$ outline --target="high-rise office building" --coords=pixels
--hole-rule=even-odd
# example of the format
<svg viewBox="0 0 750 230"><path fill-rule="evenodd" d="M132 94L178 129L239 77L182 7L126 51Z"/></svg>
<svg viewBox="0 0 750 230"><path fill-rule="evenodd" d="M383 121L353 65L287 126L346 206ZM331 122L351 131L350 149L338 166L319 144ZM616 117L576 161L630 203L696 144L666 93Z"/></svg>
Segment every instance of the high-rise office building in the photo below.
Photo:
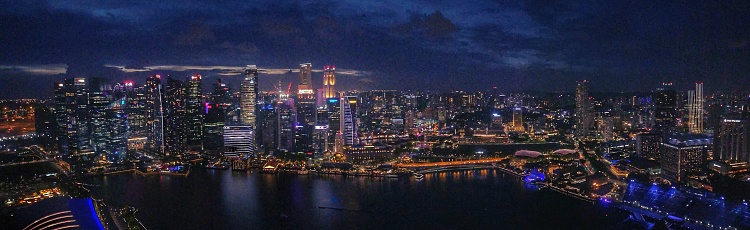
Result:
<svg viewBox="0 0 750 230"><path fill-rule="evenodd" d="M316 104L315 93L312 87L311 74L311 63L305 63L300 65L300 83L298 86L297 97L295 101L296 119L294 131L294 153L310 155L313 153L313 132L316 120Z"/></svg>
<svg viewBox="0 0 750 230"><path fill-rule="evenodd" d="M317 110L315 106L316 104L315 100L302 96L301 98L297 98L295 105L296 113L296 119L294 131L294 152L301 154L307 154L309 155L313 153L313 133L316 123Z"/></svg>
<svg viewBox="0 0 750 230"><path fill-rule="evenodd" d="M127 104L125 113L127 114L128 138L145 138L149 135L147 131L150 131L146 115L146 98L145 87L134 87L132 82L126 82L124 88L127 99Z"/></svg>
<svg viewBox="0 0 750 230"><path fill-rule="evenodd" d="M343 144L347 146L353 145L356 139L355 134L356 136L356 128L354 120L354 112L351 105L346 99L341 102L341 122L340 126L341 130L341 135L343 139Z"/></svg>
<svg viewBox="0 0 750 230"><path fill-rule="evenodd" d="M685 182L688 175L699 172L704 161L708 146L712 140L703 136L676 136L664 138L666 139L660 145L661 156L660 164L661 163L663 177L673 183Z"/></svg>
<svg viewBox="0 0 750 230"><path fill-rule="evenodd" d="M54 112L54 104L38 104L34 106L34 112L35 132L40 140L41 143L45 145L50 144L57 138L57 124Z"/></svg>
<svg viewBox="0 0 750 230"><path fill-rule="evenodd" d="M182 154L187 152L187 138L188 124L186 116L186 90L187 88L185 82L168 77L164 100L164 111L163 115L164 125L164 142L165 156L175 155Z"/></svg>
<svg viewBox="0 0 750 230"><path fill-rule="evenodd" d="M91 150L89 135L89 93L85 78L76 78L74 79L65 79L63 83L56 83L55 92L55 114L59 129L58 143L59 153L64 156L77 155Z"/></svg>
<svg viewBox="0 0 750 230"><path fill-rule="evenodd" d="M522 107L514 107L512 110L512 116L513 114L512 121L512 126L511 124L512 131L517 132L524 132L523 119L523 111Z"/></svg>
<svg viewBox="0 0 750 230"><path fill-rule="evenodd" d="M88 111L89 97L86 85L86 79L79 78L67 79L62 83L55 83L55 116L58 129L58 150L61 156L66 156L77 155L85 149L89 147L88 130Z"/></svg>
<svg viewBox="0 0 750 230"><path fill-rule="evenodd" d="M298 86L297 97L298 99L302 99L304 100L309 99L314 101L315 93L312 87L311 72L312 74L311 63L300 64L300 82Z"/></svg>
<svg viewBox="0 0 750 230"><path fill-rule="evenodd" d="M614 128L615 124L614 119L611 113L607 112L603 114L602 114L598 129L601 136L601 139L606 142L608 141L612 141L614 137Z"/></svg>
<svg viewBox="0 0 750 230"><path fill-rule="evenodd" d="M251 126L252 128L256 128L257 110L258 82L258 68L254 65L248 65L245 70L245 77L241 84L240 95L241 119L242 126L243 125Z"/></svg>
<svg viewBox="0 0 750 230"><path fill-rule="evenodd" d="M324 69L324 79L325 93L325 97L326 99L331 98L336 98L339 96L338 95L335 88L336 81L335 76L335 66L325 66Z"/></svg>
<svg viewBox="0 0 750 230"><path fill-rule="evenodd" d="M647 158L652 159L658 161L660 160L660 147L662 140L661 134L655 133L641 133L636 136L636 152L639 157Z"/></svg>
<svg viewBox="0 0 750 230"><path fill-rule="evenodd" d="M115 162L120 162L125 160L128 149L127 112L128 100L124 85L116 84L108 94L109 99L109 103L106 108L106 123L109 128L107 134L106 146L105 150L108 160Z"/></svg>
<svg viewBox="0 0 750 230"><path fill-rule="evenodd" d="M672 83L663 83L662 87L658 88L654 96L655 106L655 112L654 116L655 120L655 125L654 129L658 132L665 133L669 133L674 132L676 124L677 116L677 95L676 91L672 89Z"/></svg>
<svg viewBox="0 0 750 230"><path fill-rule="evenodd" d="M198 151L202 150L203 132L204 105L202 97L202 75L195 75L188 78L185 85L186 89L184 90L185 94L185 115L187 144L190 150Z"/></svg>
<svg viewBox="0 0 750 230"><path fill-rule="evenodd" d="M326 151L333 151L336 139L337 134L341 133L341 99L337 97L331 98L326 99L326 108L328 112L327 116L328 124L328 131L327 138Z"/></svg>
<svg viewBox="0 0 750 230"><path fill-rule="evenodd" d="M296 114L294 110L293 103L294 105L293 99L289 98L285 100L280 100L276 107L277 122L276 120L277 127L276 132L277 142L277 150L284 152L292 152L294 145L294 138Z"/></svg>
<svg viewBox="0 0 750 230"><path fill-rule="evenodd" d="M146 131L147 136L146 147L157 152L157 153L162 155L165 154L164 147L164 121L163 117L164 111L164 89L161 83L161 75L153 75L147 78L145 88L145 114L147 130Z"/></svg>
<svg viewBox="0 0 750 230"><path fill-rule="evenodd" d="M213 151L220 151L223 143L223 129L228 120L229 109L232 104L231 95L229 91L229 87L218 78L217 81L213 86L213 90L210 97L210 100L205 103L205 112L206 112L204 120L204 138L203 142L204 150Z"/></svg>
<svg viewBox="0 0 750 230"><path fill-rule="evenodd" d="M234 126L224 126L223 134L223 138L224 146L223 155L227 157L249 157L253 155L255 151L255 145L253 144L255 139L255 132L251 126L241 125Z"/></svg>
<svg viewBox="0 0 750 230"><path fill-rule="evenodd" d="M89 101L90 107L89 111L91 140L92 147L96 154L106 154L105 151L107 144L107 138L111 127L107 123L107 108L110 104L110 99L111 87L106 79L98 77L89 78Z"/></svg>
<svg viewBox="0 0 750 230"><path fill-rule="evenodd" d="M575 96L576 104L575 118L576 122L576 137L584 139L588 137L590 129L592 125L592 106L589 97L588 93L589 89L589 83L586 79L582 81L578 82L576 90L576 98Z"/></svg>
<svg viewBox="0 0 750 230"><path fill-rule="evenodd" d="M714 160L720 161L741 162L750 162L750 120L737 117L731 117L722 120L715 133L714 146Z"/></svg>
<svg viewBox="0 0 750 230"><path fill-rule="evenodd" d="M690 133L698 134L703 133L703 129L704 113L703 108L704 104L703 89L703 83L696 83L695 89L688 92L688 114L689 129Z"/></svg>

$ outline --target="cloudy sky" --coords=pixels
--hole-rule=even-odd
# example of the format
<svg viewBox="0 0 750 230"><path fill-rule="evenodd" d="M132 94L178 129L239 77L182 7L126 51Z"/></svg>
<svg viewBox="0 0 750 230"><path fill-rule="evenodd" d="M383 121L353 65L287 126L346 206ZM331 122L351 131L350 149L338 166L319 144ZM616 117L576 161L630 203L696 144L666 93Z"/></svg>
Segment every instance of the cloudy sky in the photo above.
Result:
<svg viewBox="0 0 750 230"><path fill-rule="evenodd" d="M750 1L645 1L597 0L565 1L543 0L517 1L402 1L390 0L368 1L238 1L230 0L208 1L185 0L141 1L137 4L114 0L2 1L0 8L0 98L49 96L53 81L69 77L101 76L118 81L143 82L146 76L158 73L180 77L201 73L209 84L219 77L233 84L239 80L238 70L250 63L268 71L261 78L261 88L268 91L278 82L297 82L298 75L291 70L308 61L318 71L325 65L335 65L339 71L337 78L341 89L486 90L494 86L506 91L573 91L576 80L587 79L591 81L593 91L649 91L664 81L674 82L681 89L687 89L695 81L705 82L706 91L750 89ZM312 75L317 88L322 86L322 73Z"/></svg>

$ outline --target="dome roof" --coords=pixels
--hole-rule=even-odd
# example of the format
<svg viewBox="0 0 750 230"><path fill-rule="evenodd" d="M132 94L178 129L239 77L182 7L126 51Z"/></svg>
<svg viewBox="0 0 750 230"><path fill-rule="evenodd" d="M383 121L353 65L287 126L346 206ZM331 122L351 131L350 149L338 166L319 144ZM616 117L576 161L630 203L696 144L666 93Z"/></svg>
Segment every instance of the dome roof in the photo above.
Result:
<svg viewBox="0 0 750 230"><path fill-rule="evenodd" d="M556 154L565 155L577 153L577 151L572 149L559 149L553 152Z"/></svg>
<svg viewBox="0 0 750 230"><path fill-rule="evenodd" d="M536 151L524 150L520 150L516 152L515 152L514 156L523 156L527 157L536 158L542 155L542 153Z"/></svg>

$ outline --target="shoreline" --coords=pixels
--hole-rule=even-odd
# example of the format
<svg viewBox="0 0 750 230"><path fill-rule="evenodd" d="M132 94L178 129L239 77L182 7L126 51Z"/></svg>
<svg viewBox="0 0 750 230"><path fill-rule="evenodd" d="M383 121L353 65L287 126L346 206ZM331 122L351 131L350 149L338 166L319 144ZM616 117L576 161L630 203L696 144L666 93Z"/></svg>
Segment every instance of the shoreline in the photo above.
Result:
<svg viewBox="0 0 750 230"><path fill-rule="evenodd" d="M186 170L188 171L184 173L162 172L142 172L141 170L135 169L129 169L125 170L121 170L105 172L89 174L82 175L81 177L94 177L110 175L116 174L127 173L135 173L142 176L159 175L180 176L188 176L190 172L190 169Z"/></svg>

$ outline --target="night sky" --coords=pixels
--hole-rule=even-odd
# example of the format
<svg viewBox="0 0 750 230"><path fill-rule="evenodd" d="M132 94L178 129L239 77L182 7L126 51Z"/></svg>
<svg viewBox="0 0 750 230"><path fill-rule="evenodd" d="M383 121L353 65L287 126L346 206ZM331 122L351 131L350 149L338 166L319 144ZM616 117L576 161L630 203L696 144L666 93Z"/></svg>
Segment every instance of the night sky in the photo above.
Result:
<svg viewBox="0 0 750 230"><path fill-rule="evenodd" d="M298 74L288 72L309 61L317 71L325 65L336 65L339 89L362 89L487 90L494 86L504 91L574 91L576 80L589 79L594 92L651 91L664 81L674 82L678 89L686 90L696 81L705 82L706 90L750 90L750 1L703 0L699 1L626 1L618 0L564 1L542 0L520 1L329 1L323 0L294 2L276 1L202 1L188 0L140 1L137 5L118 0L29 1L3 1L0 6L0 98L38 97L52 95L52 82L67 77L86 77L99 76L119 81L143 82L147 75L158 73L182 78L191 74L204 74L207 88L217 77L234 84L240 79L238 69L248 64L255 64L268 72L261 76L261 89L270 90L277 81L298 81ZM322 87L322 73L317 72L312 76L316 88Z"/></svg>

